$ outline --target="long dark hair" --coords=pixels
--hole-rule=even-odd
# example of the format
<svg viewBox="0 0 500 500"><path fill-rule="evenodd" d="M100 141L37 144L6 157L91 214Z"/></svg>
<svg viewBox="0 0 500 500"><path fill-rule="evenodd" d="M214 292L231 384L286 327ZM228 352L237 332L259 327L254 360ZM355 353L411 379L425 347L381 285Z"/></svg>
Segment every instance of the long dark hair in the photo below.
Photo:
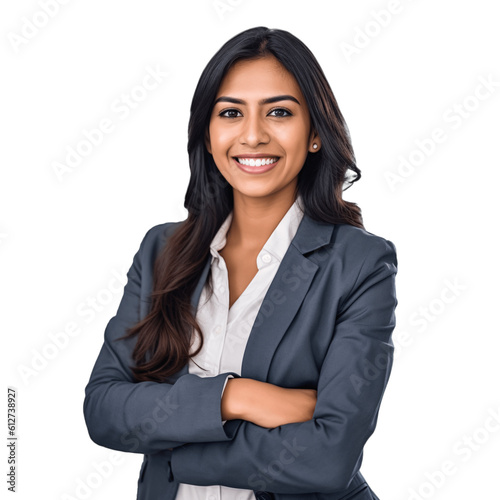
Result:
<svg viewBox="0 0 500 500"><path fill-rule="evenodd" d="M329 84L317 60L304 43L287 31L262 27L256 27L239 33L224 44L208 63L201 75L192 100L188 130L188 150L191 175L184 202L189 215L175 230L155 261L150 313L128 330L124 338L139 335L132 355L137 366L131 367L137 381L163 381L183 368L203 348L203 335L191 306L191 297L208 258L210 242L233 207L233 192L231 186L220 173L204 142L217 92L223 78L231 66L239 60L274 56L295 78L306 100L311 119L311 125L321 139L320 151L308 155L298 176L297 193L302 196L305 214L318 221L337 224L348 224L363 228L361 210L356 204L342 200L342 192L362 176L357 167L348 129ZM201 337L197 350L190 353L193 329ZM210 274L206 281L212 294Z"/></svg>

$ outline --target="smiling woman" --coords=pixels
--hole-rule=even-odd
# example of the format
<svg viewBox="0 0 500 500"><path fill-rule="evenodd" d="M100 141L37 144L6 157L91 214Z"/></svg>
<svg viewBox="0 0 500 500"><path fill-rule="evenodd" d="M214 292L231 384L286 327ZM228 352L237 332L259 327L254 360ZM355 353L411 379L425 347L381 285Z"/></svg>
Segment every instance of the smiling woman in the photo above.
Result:
<svg viewBox="0 0 500 500"><path fill-rule="evenodd" d="M191 107L188 147L191 175L185 198L188 219L156 225L148 231L134 257L120 306L106 327L103 345L85 391L84 414L91 439L104 447L145 454L138 482L138 500L207 500L294 499L378 500L360 473L364 445L375 429L381 401L391 371L394 348L391 337L395 325L397 257L394 243L365 230L358 205L343 200L342 191L360 178L347 128L332 91L313 53L288 31L258 27L240 33L224 44L208 63L197 86Z"/></svg>

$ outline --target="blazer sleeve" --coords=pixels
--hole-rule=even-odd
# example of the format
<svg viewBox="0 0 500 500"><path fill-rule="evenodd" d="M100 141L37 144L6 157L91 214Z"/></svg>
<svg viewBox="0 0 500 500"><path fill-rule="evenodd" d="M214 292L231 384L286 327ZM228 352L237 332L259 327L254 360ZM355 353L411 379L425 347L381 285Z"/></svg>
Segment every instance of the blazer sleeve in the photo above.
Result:
<svg viewBox="0 0 500 500"><path fill-rule="evenodd" d="M126 329L140 320L141 291L146 277L149 284L154 254L164 225L159 225L150 229L146 234L127 274L127 281L116 315L110 320L105 329L103 343L86 387L83 407L84 417L90 437L95 443L108 448L127 452L152 453L188 442L223 441L231 439L233 435L222 425L221 410L221 395L229 374L238 378L237 373L229 372L210 377L202 377L187 373L179 377L174 383L136 382L130 368L133 363L132 352L136 339L116 340L126 333Z"/></svg>
<svg viewBox="0 0 500 500"><path fill-rule="evenodd" d="M382 398L392 368L394 348L391 337L395 325L397 256L394 244L380 237L362 263L350 290L343 299L334 327L334 334L322 365L317 388L317 402L312 420L284 425L270 429L242 420L228 421L226 428L234 422L236 433L231 441L225 442L185 444L174 449L170 458L170 480L199 485L221 484L230 487L293 494L317 492L330 493L346 489L361 467L363 447L375 428Z"/></svg>

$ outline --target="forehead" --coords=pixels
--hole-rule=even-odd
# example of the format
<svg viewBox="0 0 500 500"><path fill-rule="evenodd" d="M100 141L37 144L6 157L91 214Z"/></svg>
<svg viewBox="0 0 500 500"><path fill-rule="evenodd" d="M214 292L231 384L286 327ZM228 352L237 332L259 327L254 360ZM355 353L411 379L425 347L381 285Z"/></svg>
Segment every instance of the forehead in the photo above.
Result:
<svg viewBox="0 0 500 500"><path fill-rule="evenodd" d="M265 58L240 60L233 64L224 77L218 90L217 96L242 94L260 96L272 92L294 94L300 101L303 97L299 86L293 75L273 56L266 56Z"/></svg>

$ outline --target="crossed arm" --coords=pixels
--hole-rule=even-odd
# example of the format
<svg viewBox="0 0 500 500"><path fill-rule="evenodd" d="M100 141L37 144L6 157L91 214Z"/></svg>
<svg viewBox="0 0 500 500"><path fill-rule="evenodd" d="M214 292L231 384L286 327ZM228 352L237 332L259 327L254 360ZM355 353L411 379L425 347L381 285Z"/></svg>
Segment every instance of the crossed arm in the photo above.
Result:
<svg viewBox="0 0 500 500"><path fill-rule="evenodd" d="M139 317L142 254L144 250L146 235L129 271L123 297L117 312L106 327L105 340L86 388L84 413L90 436L97 444L122 451L150 454L172 448L171 472L176 481L199 485L222 484L230 487L260 489L281 493L330 492L345 489L361 465L363 446L375 428L379 407L392 365L393 348L390 338L394 327L396 256L394 246L386 245L383 251L370 252L337 319L334 336L322 366L317 391L287 389L241 377L232 371L212 377L199 377L193 374L182 375L172 383L134 382L130 369L133 339L115 342ZM221 399L222 391L229 373L236 378L229 379Z"/></svg>
<svg viewBox="0 0 500 500"><path fill-rule="evenodd" d="M392 274L379 270L365 285L355 291L355 295L337 324L335 334L323 364L318 384L316 405L311 419L303 422L289 423L269 429L246 420L227 422L239 422L235 436L231 441L188 444L172 449L171 470L176 481L199 485L222 484L233 488L256 489L279 493L330 493L346 489L361 466L363 446L375 429L381 400L392 368L393 348L390 336L394 326L393 314L395 299Z"/></svg>
<svg viewBox="0 0 500 500"><path fill-rule="evenodd" d="M222 373L213 377L201 377L187 372L172 383L136 382L129 367L134 364L131 355L135 339L115 340L124 335L127 328L140 321L141 287L143 270L155 231L162 229L160 224L150 229L144 237L127 274L127 283L116 314L106 326L103 343L85 390L84 415L90 437L97 444L122 451L150 454L187 443L230 440L234 436L222 426L222 421L243 417L242 394L249 388L240 386L238 392L235 385L245 381L256 386L274 388L272 404L282 422L286 407L292 410L288 416L293 419L296 414L302 414L301 405L308 402L309 414L313 412L313 398L305 396L306 390L289 390L241 377L233 372ZM262 390L254 402L264 402ZM282 398L283 407L278 404L278 397ZM236 377L228 380L223 392L228 375ZM267 411L271 413L272 407L266 407ZM224 415L221 407L224 401ZM221 401L222 391L225 397Z"/></svg>

